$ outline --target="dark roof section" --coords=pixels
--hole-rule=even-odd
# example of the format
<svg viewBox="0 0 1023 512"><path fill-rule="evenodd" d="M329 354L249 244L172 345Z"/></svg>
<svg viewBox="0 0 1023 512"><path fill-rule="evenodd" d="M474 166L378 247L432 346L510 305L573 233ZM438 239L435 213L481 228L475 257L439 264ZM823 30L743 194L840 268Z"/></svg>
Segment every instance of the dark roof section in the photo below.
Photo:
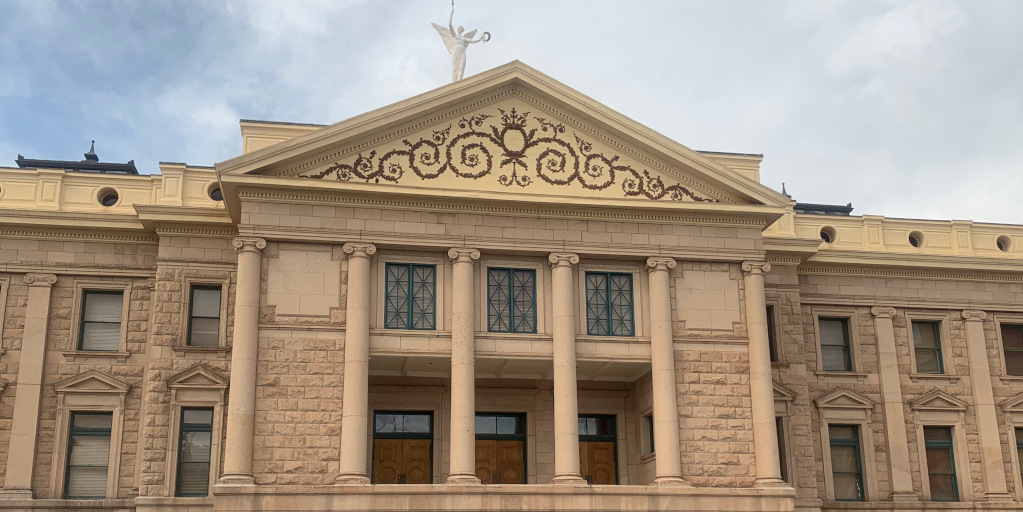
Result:
<svg viewBox="0 0 1023 512"><path fill-rule="evenodd" d="M329 125L322 124L304 123L289 122L275 121L259 120L249 119L240 119L240 122L258 123L263 124L284 125L297 126L320 127L324 127Z"/></svg>
<svg viewBox="0 0 1023 512"><path fill-rule="evenodd" d="M89 151L84 154L86 160L78 161L71 161L28 159L19 154L16 162L19 168L40 168L63 169L69 172L98 173L106 174L139 175L133 160L125 163L100 162L95 150L95 141L93 140Z"/></svg>
<svg viewBox="0 0 1023 512"><path fill-rule="evenodd" d="M698 153L707 154L725 155L729 156L750 157L757 157L762 158L765 156L762 154L740 153L730 152L712 151L700 150L696 150Z"/></svg>
<svg viewBox="0 0 1023 512"><path fill-rule="evenodd" d="M796 203L794 209L796 213L823 215L830 215L849 216L853 209L852 202L845 205L833 205L804 203Z"/></svg>

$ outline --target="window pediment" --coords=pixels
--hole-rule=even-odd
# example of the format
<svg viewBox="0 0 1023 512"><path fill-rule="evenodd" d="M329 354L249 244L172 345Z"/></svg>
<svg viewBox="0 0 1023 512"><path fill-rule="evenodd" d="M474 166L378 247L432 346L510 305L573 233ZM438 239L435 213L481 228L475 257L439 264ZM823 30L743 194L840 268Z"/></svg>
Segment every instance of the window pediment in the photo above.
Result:
<svg viewBox="0 0 1023 512"><path fill-rule="evenodd" d="M56 391L61 394L66 393L108 393L125 395L130 389L130 385L120 381L110 376L96 370L90 370L80 375L63 380L54 384Z"/></svg>
<svg viewBox="0 0 1023 512"><path fill-rule="evenodd" d="M942 391L938 390L934 390L914 401L910 402L911 409L915 411L966 411L967 405L965 402Z"/></svg>
<svg viewBox="0 0 1023 512"><path fill-rule="evenodd" d="M1023 393L1011 398L1004 401L999 405L1001 409L1006 412L1023 412Z"/></svg>
<svg viewBox="0 0 1023 512"><path fill-rule="evenodd" d="M828 408L837 409L873 409L875 402L864 396L849 390L840 389L819 398L815 401L818 407L824 409Z"/></svg>
<svg viewBox="0 0 1023 512"><path fill-rule="evenodd" d="M223 390L227 388L229 384L229 380L214 370L204 365L199 364L172 376L168 380L168 387L172 389L197 389L208 390L210 389Z"/></svg>
<svg viewBox="0 0 1023 512"><path fill-rule="evenodd" d="M795 397L795 393L790 390L777 382L773 382L773 395L775 402L780 401L789 402L794 401Z"/></svg>

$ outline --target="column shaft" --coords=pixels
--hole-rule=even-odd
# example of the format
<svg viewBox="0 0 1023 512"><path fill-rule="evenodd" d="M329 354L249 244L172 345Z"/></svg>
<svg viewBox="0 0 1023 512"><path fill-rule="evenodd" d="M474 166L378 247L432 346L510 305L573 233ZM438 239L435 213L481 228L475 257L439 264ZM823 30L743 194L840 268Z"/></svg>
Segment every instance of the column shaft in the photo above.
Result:
<svg viewBox="0 0 1023 512"><path fill-rule="evenodd" d="M669 258L652 258L646 260L649 274L651 369L652 380L655 462L655 484L683 484L680 455L679 426L674 346L673 342L669 270L676 266L676 260Z"/></svg>
<svg viewBox="0 0 1023 512"><path fill-rule="evenodd" d="M918 501L918 496L913 492L904 407L897 357L896 344L892 318L896 311L891 307L872 307L871 312L874 317L875 330L878 344L878 353L880 364L880 379L892 485L891 500L896 501Z"/></svg>
<svg viewBox="0 0 1023 512"><path fill-rule="evenodd" d="M981 459L986 489L984 497L985 501L1013 501L1013 496L1008 493L999 433L997 413L993 395L992 382L983 325L986 315L984 311L964 310L962 316L965 322L975 411L977 417L978 435L981 448Z"/></svg>
<svg viewBox="0 0 1023 512"><path fill-rule="evenodd" d="M577 372L576 358L573 266L580 261L576 254L552 254L548 257L552 267L553 352L554 388L555 472L553 483L558 484L579 485L586 484L580 473L578 425Z"/></svg>
<svg viewBox="0 0 1023 512"><path fill-rule="evenodd" d="M785 485L781 478L775 415L773 385L770 357L769 336L767 323L763 273L770 271L771 265L765 262L743 262L742 267L744 274L745 301L747 325L749 339L750 379L756 467L755 486L774 486Z"/></svg>
<svg viewBox="0 0 1023 512"><path fill-rule="evenodd" d="M452 281L451 346L451 367L450 468L447 483L473 484L481 483L476 476L475 441L474 334L475 329L473 299L473 287L474 261L481 256L477 249L449 249L448 255L453 261Z"/></svg>
<svg viewBox="0 0 1023 512"><path fill-rule="evenodd" d="M39 437L39 417L51 291L58 278L52 274L26 274L23 281L29 286L17 382L4 489L2 494L12 498L32 498L31 490L35 467L36 441Z"/></svg>
<svg viewBox="0 0 1023 512"><path fill-rule="evenodd" d="M233 244L238 253L237 273L228 414L226 431L224 473L220 480L220 484L253 485L252 466L256 375L258 344L259 299L261 275L261 251L266 245L266 241L260 238L239 238L234 239Z"/></svg>
<svg viewBox="0 0 1023 512"><path fill-rule="evenodd" d="M349 244L343 246L344 252L348 254L348 276L346 294L346 312L342 414L340 472L337 482L344 484L369 484L367 449L369 420L368 415L369 339L370 312L369 302L370 276L370 259L377 249L372 244Z"/></svg>

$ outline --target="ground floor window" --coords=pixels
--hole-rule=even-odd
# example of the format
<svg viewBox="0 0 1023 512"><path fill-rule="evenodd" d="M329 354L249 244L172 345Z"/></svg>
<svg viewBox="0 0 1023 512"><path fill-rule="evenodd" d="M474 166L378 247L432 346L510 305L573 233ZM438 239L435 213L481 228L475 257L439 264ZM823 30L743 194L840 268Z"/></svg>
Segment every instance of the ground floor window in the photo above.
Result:
<svg viewBox="0 0 1023 512"><path fill-rule="evenodd" d="M178 469L175 496L207 496L209 491L211 452L213 423L213 408L182 408L179 437Z"/></svg>
<svg viewBox="0 0 1023 512"><path fill-rule="evenodd" d="M952 427L926 426L923 429L926 452L928 480L930 488L931 500L936 501L958 501L959 498L952 441Z"/></svg>
<svg viewBox="0 0 1023 512"><path fill-rule="evenodd" d="M830 441L830 449L832 470L835 492L835 500L840 501L864 501L865 497L863 482L863 470L860 446L859 427L855 425L832 425L828 426Z"/></svg>
<svg viewBox="0 0 1023 512"><path fill-rule="evenodd" d="M70 499L101 499L106 497L111 438L112 413L74 412L71 414L64 496Z"/></svg>
<svg viewBox="0 0 1023 512"><path fill-rule="evenodd" d="M476 460L476 474L482 483L501 484L519 484L526 483L526 438L524 414L493 413L478 413L475 420L476 436L475 452Z"/></svg>
<svg viewBox="0 0 1023 512"><path fill-rule="evenodd" d="M578 425L579 432L580 470L583 477L590 485L612 485L618 483L617 456L616 417L612 415L580 415Z"/></svg>
<svg viewBox="0 0 1023 512"><path fill-rule="evenodd" d="M427 484L432 483L433 416L431 412L374 412L373 484Z"/></svg>

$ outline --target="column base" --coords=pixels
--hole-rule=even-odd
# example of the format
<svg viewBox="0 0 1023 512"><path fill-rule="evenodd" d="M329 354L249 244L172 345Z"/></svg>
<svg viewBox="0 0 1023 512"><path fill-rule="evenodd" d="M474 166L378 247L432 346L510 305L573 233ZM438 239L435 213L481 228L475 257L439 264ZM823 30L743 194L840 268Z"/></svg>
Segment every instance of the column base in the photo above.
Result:
<svg viewBox="0 0 1023 512"><path fill-rule="evenodd" d="M785 482L779 477L768 477L766 478L760 478L756 479L754 483L754 487L791 487L791 485Z"/></svg>
<svg viewBox="0 0 1023 512"><path fill-rule="evenodd" d="M919 502L920 500L918 496L914 493L910 492L902 492L898 493L892 493L890 496L890 500L893 502Z"/></svg>
<svg viewBox="0 0 1023 512"><path fill-rule="evenodd" d="M0 492L0 500L29 500L34 499L34 493L29 489L2 489Z"/></svg>
<svg viewBox="0 0 1023 512"><path fill-rule="evenodd" d="M587 481L578 474L567 474L563 475L555 475L551 482L555 485L576 486L586 486L588 485Z"/></svg>
<svg viewBox="0 0 1023 512"><path fill-rule="evenodd" d="M445 483L451 485L482 485L482 484L479 478L472 474L452 474L447 477Z"/></svg>
<svg viewBox="0 0 1023 512"><path fill-rule="evenodd" d="M335 484L340 485L371 485L370 479L365 474L352 473L354 474L340 474L335 480Z"/></svg>
<svg viewBox="0 0 1023 512"><path fill-rule="evenodd" d="M255 485L253 476L249 475L229 474L224 474L218 481L218 485L229 485L250 486Z"/></svg>
<svg viewBox="0 0 1023 512"><path fill-rule="evenodd" d="M691 487L692 485L679 476L664 476L655 478L653 484L659 486Z"/></svg>
<svg viewBox="0 0 1023 512"><path fill-rule="evenodd" d="M1013 494L1006 492L989 492L984 494L984 501L989 502L1010 502L1015 500Z"/></svg>

